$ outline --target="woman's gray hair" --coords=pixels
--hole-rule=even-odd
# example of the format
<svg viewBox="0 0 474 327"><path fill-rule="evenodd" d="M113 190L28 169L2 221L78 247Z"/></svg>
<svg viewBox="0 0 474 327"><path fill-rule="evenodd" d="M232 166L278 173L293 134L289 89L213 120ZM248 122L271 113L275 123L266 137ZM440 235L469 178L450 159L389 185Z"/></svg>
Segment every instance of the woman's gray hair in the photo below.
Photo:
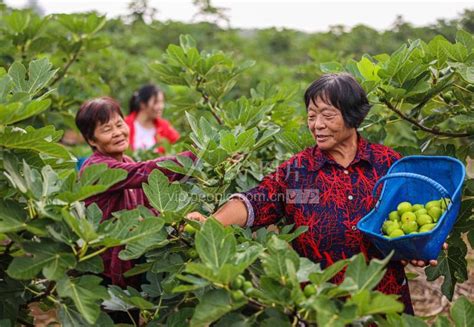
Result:
<svg viewBox="0 0 474 327"><path fill-rule="evenodd" d="M311 102L315 102L318 97L324 102L335 107L341 111L346 126L353 128L358 128L367 115L371 107L368 101L367 94L361 86L352 75L345 73L338 73L334 74L327 74L323 75L312 83L307 89L304 95L304 99L307 110Z"/></svg>

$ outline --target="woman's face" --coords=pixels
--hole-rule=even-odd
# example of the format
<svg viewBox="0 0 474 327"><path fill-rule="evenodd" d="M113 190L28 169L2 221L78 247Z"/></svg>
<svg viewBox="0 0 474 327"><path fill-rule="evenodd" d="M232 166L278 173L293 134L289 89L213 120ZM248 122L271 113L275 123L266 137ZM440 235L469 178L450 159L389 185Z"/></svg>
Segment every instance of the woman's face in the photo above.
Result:
<svg viewBox="0 0 474 327"><path fill-rule="evenodd" d="M345 125L341 111L335 107L322 101L322 100L319 96L315 101L311 101L308 107L308 115L307 120L309 128L318 145L321 150L329 151L333 149L349 138L355 132L354 128L350 128Z"/></svg>
<svg viewBox="0 0 474 327"><path fill-rule="evenodd" d="M107 123L97 125L94 131L94 140L89 140L89 143L93 146L100 152L104 154L109 155L115 158L120 158L127 149L129 145L129 128L120 115L114 114Z"/></svg>
<svg viewBox="0 0 474 327"><path fill-rule="evenodd" d="M140 111L145 113L149 119L153 119L161 118L162 116L165 104L165 101L163 92L159 92L156 96L151 97L147 103L141 103L141 109Z"/></svg>

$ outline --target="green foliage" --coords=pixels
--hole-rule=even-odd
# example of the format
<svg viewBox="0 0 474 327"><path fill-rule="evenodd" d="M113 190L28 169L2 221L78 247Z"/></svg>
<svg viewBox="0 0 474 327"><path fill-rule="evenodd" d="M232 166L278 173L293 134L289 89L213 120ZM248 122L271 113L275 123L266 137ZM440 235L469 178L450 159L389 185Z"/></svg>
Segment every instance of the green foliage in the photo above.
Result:
<svg viewBox="0 0 474 327"><path fill-rule="evenodd" d="M151 205L159 211L164 213L167 212L177 211L186 206L189 202L180 200L187 196L186 195L178 184L169 184L168 178L159 170L155 170L149 175L148 184L143 184L143 189L145 193L150 200Z"/></svg>
<svg viewBox="0 0 474 327"><path fill-rule="evenodd" d="M289 130L294 126L298 125L299 117L290 117L295 110L290 102L294 94L284 89L272 88L263 83L251 91L251 97L242 96L234 102L225 100L236 83L237 78L255 63L249 61L237 63L223 53L200 51L196 48L195 41L188 36L181 36L180 46L170 45L162 61L151 65L162 82L173 85L178 85L187 89L187 93L175 101L181 104L185 104L187 120L192 131L189 136L196 148L197 154L200 159L198 166L182 165L188 167L188 175L198 179L199 192L213 198L217 190L224 194L244 189L261 178L269 169L264 165L263 159L271 148L276 146L275 138L283 127ZM273 114L282 118L279 112L283 106L287 112L288 119L281 121L272 119ZM205 203L206 209L211 211L219 204L217 200L213 203ZM183 174L183 168L161 165ZM236 180L237 175L248 177Z"/></svg>
<svg viewBox="0 0 474 327"><path fill-rule="evenodd" d="M467 298L463 296L458 299L452 307L450 312L453 320L454 320L455 326L468 326L474 317L474 306Z"/></svg>
<svg viewBox="0 0 474 327"><path fill-rule="evenodd" d="M241 324L246 325L365 325L375 321L381 325L426 325L422 319L401 314L403 306L396 297L375 291L390 258L367 262L361 254L324 268L297 254L288 244L307 229L279 225L279 232L223 226L211 216L204 224L186 221L198 231L194 234L183 228L185 214L198 208L211 213L231 194L255 186L278 162L314 143L305 126L305 113L299 99L303 87L321 72L348 71L359 79L375 106L359 130L372 141L386 144L405 154L443 154L457 157L465 163L474 156L472 142L473 37L468 31L447 32L447 38L436 36L432 29L418 30L398 21L397 31L380 33L362 26L349 32L335 28L329 34L305 35L292 31L265 30L245 39L236 30L223 31L211 24L145 23L137 19L131 26L93 14L38 16L28 11L11 11L2 7L0 14L0 186L0 311L4 322L25 324L27 304L34 301L57 310L60 323L66 326L113 325L103 308L122 311L139 308L143 321L151 325L194 326ZM144 207L118 212L102 223L102 213L95 204L86 208L82 201L116 186L126 178L126 172L92 164L79 175L74 169L74 157L60 142L63 128L74 125L72 118L79 103L92 96L112 94L123 102L140 83L154 76L165 85L177 123L189 131L172 150L190 149L200 158L196 163L184 157L158 165L185 177L172 183L156 169L143 187L152 207L160 212L160 216ZM429 281L444 276L442 292L451 299L456 283L467 280L465 232L472 247L473 239L473 179L466 181L461 212L448 241L450 249L440 255L438 267L426 269ZM121 260L140 260L125 276L146 275L147 282L139 289L103 285L99 274L105 269L100 254L119 245ZM451 307L450 318L458 327L472 321L473 303L462 297ZM208 50L217 47L230 52L198 50L196 41L185 32L193 33ZM407 29L424 38L403 44ZM346 279L339 285L332 283L333 278L344 270ZM448 325L447 317L438 317L436 325ZM374 40L370 48L360 38Z"/></svg>
<svg viewBox="0 0 474 327"><path fill-rule="evenodd" d="M202 295L202 299L196 307L194 313L190 322L190 326L207 326L211 323L217 320L228 312L233 311L245 304L245 301L241 301L237 302L232 299L229 293L224 290L210 290Z"/></svg>
<svg viewBox="0 0 474 327"><path fill-rule="evenodd" d="M75 266L76 262L75 258L66 247L61 244L45 241L34 243L35 242L23 243L22 245L25 252L30 254L30 256L24 257L17 257L13 259L7 271L8 275L13 278L21 280L27 280L34 279L37 274L41 271L46 278L56 281L64 277L65 272Z"/></svg>
<svg viewBox="0 0 474 327"><path fill-rule="evenodd" d="M71 298L79 312L88 323L92 324L96 322L99 317L100 313L99 301L110 297L105 287L99 285L102 280L98 276L86 275L78 278L72 278L64 277L58 281L57 287L59 295L64 298Z"/></svg>

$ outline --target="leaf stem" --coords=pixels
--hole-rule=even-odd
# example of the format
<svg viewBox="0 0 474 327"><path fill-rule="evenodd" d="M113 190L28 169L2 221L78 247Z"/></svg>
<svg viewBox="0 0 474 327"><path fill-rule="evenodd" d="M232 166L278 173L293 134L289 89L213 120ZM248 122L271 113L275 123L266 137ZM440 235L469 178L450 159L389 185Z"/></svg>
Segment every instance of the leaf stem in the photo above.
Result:
<svg viewBox="0 0 474 327"><path fill-rule="evenodd" d="M459 85L454 83L453 85L463 91L470 93L472 93L472 92L465 88Z"/></svg>
<svg viewBox="0 0 474 327"><path fill-rule="evenodd" d="M105 247L99 250L94 252L79 259L79 262L82 262L87 260L91 258L104 252L109 248Z"/></svg>
<svg viewBox="0 0 474 327"><path fill-rule="evenodd" d="M195 88L197 92L199 92L204 100L204 103L208 105L211 112L214 117L221 126L223 123L219 116L217 114L216 109L210 100L210 98L208 94L200 87L202 82L203 80L204 82L204 78L200 77L197 79L196 87Z"/></svg>
<svg viewBox="0 0 474 327"><path fill-rule="evenodd" d="M130 310L126 310L127 314L135 327L137 326L137 324L134 319L130 312L128 311Z"/></svg>
<svg viewBox="0 0 474 327"><path fill-rule="evenodd" d="M52 86L61 80L67 73L72 64L76 61L82 48L82 44L81 44L69 59L69 60L66 64L61 70L61 73L60 73L54 78L50 84L50 86Z"/></svg>

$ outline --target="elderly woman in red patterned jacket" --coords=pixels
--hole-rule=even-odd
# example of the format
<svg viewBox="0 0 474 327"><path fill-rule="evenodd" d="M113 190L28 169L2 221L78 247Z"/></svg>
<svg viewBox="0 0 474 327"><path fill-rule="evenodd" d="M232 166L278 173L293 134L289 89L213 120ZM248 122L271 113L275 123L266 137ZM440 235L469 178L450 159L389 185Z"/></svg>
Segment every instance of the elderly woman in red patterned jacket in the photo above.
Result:
<svg viewBox="0 0 474 327"><path fill-rule="evenodd" d="M150 206L142 188L142 183L146 183L150 173L155 169L159 169L156 163L166 160L175 160L175 157L162 157L152 160L141 162L135 162L123 153L129 148L129 128L125 122L118 103L114 99L107 97L103 97L84 102L76 115L76 124L87 142L95 152L84 162L80 174L88 166L93 164L104 163L110 168L125 169L128 173L126 179L114 185L105 192L91 197L85 200L86 205L96 203L103 213L103 220L109 219L114 212L125 209L134 209L139 205ZM118 257L121 248L117 247L110 250L103 255L105 270L104 275L109 279L111 283L125 287L128 283L122 274L134 266L131 261L122 261ZM171 181L182 176L162 169ZM182 155L196 159L194 155L190 152L183 152Z"/></svg>
<svg viewBox="0 0 474 327"><path fill-rule="evenodd" d="M350 74L327 74L313 82L306 91L304 97L307 110L307 124L316 141L316 145L298 153L278 167L275 172L265 177L258 186L246 192L232 195L229 201L213 215L225 225L256 226L263 226L275 223L284 216L297 226L308 226L308 231L297 238L293 243L295 250L301 255L321 264L324 268L338 260L348 258L362 251L369 259L382 256L375 247L365 239L356 226L357 222L371 210L374 204L371 193L376 181L386 174L391 165L400 158L400 154L388 147L378 144L371 144L357 133L357 129L368 113L370 107L365 91ZM393 261L389 263L386 274L377 289L385 294L398 294L405 305L405 312L414 314L404 267L408 263ZM205 220L204 216L196 211L188 215L188 219ZM290 194L296 191L317 193L318 197L307 196L303 194ZM339 284L343 279L343 273L339 273L333 281ZM427 264L423 261L413 260L412 265L423 266ZM436 265L434 260L429 264Z"/></svg>

